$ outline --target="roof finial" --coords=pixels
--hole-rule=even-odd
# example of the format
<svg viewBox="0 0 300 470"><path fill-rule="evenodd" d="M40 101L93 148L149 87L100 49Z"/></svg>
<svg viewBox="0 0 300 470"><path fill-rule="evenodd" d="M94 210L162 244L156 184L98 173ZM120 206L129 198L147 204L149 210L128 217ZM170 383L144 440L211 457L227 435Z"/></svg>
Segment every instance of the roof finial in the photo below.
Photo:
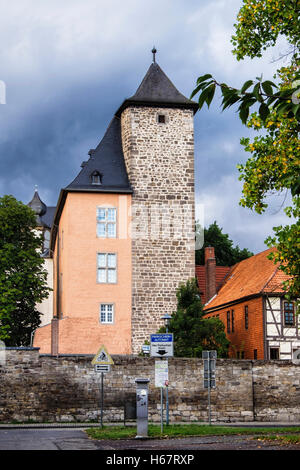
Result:
<svg viewBox="0 0 300 470"><path fill-rule="evenodd" d="M152 52L153 56L153 63L157 62L155 60L155 55L157 52L157 50L154 45L153 48L151 52Z"/></svg>

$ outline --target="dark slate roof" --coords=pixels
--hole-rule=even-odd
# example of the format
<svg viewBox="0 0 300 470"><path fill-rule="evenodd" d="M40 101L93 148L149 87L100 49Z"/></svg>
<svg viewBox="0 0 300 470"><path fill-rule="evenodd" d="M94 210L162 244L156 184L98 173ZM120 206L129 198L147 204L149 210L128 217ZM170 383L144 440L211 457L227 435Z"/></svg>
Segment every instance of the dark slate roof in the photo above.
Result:
<svg viewBox="0 0 300 470"><path fill-rule="evenodd" d="M45 226L51 229L54 218L56 207L54 206L48 206L46 212L42 217L41 215L41 219L44 225Z"/></svg>
<svg viewBox="0 0 300 470"><path fill-rule="evenodd" d="M27 205L35 212L37 216L40 216L44 215L47 209L46 205L44 204L39 195L37 189L35 189L34 195L32 199Z"/></svg>
<svg viewBox="0 0 300 470"><path fill-rule="evenodd" d="M95 150L89 152L90 156L89 160L82 163L82 169L76 177L64 190L69 191L118 192L132 193L132 191L127 174L122 147L120 119L114 116L103 138ZM96 170L101 176L101 185L92 184L91 176Z"/></svg>
<svg viewBox="0 0 300 470"><path fill-rule="evenodd" d="M144 78L136 92L133 96L125 100L115 115L119 116L123 110L129 106L135 105L136 106L152 106L186 108L193 109L195 115L198 108L198 104L181 94L156 62L153 62L150 66Z"/></svg>
<svg viewBox="0 0 300 470"><path fill-rule="evenodd" d="M53 221L56 208L57 207L47 207L45 203L41 200L37 190L36 188L35 191L34 195L32 199L27 205L35 212L37 220L38 226L39 226L51 229Z"/></svg>

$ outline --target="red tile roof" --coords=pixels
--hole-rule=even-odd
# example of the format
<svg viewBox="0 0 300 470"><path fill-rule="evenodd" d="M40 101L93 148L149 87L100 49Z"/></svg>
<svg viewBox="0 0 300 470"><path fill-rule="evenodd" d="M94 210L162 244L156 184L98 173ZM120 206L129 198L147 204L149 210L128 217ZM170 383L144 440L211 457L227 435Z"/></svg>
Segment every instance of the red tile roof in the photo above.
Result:
<svg viewBox="0 0 300 470"><path fill-rule="evenodd" d="M206 301L206 283L205 266L203 265L197 265L196 268L196 276L198 283L199 289L201 294L201 298L203 305ZM220 288L224 281L231 268L226 266L216 266L216 287L217 291Z"/></svg>
<svg viewBox="0 0 300 470"><path fill-rule="evenodd" d="M224 304L238 300L245 297L261 293L283 293L282 282L290 277L286 275L273 262L266 257L275 248L271 248L242 261L233 266L228 274L223 286L220 289L216 296L211 299L204 308L206 310L220 306Z"/></svg>

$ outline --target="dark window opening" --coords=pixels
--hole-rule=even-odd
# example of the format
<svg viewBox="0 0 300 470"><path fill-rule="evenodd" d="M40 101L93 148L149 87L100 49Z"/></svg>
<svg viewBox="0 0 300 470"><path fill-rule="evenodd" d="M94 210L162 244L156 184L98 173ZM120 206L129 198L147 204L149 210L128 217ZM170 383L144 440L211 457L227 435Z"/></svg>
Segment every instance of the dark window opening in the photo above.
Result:
<svg viewBox="0 0 300 470"><path fill-rule="evenodd" d="M230 333L230 311L228 311L227 314L227 333Z"/></svg>
<svg viewBox="0 0 300 470"><path fill-rule="evenodd" d="M166 116L164 115L158 115L158 122L161 123L165 123L166 121Z"/></svg>
<svg viewBox="0 0 300 470"><path fill-rule="evenodd" d="M279 358L279 348L270 348L270 359L273 360L278 360Z"/></svg>
<svg viewBox="0 0 300 470"><path fill-rule="evenodd" d="M101 179L101 175L98 171L94 171L91 175L91 180L92 184L99 185L103 184L102 183Z"/></svg>
<svg viewBox="0 0 300 470"><path fill-rule="evenodd" d="M254 359L257 359L257 349L254 349Z"/></svg>
<svg viewBox="0 0 300 470"><path fill-rule="evenodd" d="M284 324L287 326L293 326L294 324L294 306L293 302L284 302L283 311L284 309Z"/></svg>
<svg viewBox="0 0 300 470"><path fill-rule="evenodd" d="M231 321L232 319L231 324L231 331L234 332L234 310L232 310L231 313Z"/></svg>
<svg viewBox="0 0 300 470"><path fill-rule="evenodd" d="M248 306L246 306L244 307L245 323L245 329L248 329L249 324L248 313Z"/></svg>

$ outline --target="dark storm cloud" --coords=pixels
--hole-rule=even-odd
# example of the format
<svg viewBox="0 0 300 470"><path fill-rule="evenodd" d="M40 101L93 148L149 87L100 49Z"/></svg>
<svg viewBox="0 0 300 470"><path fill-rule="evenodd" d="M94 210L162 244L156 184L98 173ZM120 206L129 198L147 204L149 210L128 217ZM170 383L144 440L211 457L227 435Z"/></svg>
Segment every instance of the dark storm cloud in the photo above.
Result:
<svg viewBox="0 0 300 470"><path fill-rule="evenodd" d="M79 171L81 162L88 158L87 152L99 143L113 115L125 98L134 94L152 61L151 48L155 44L158 50L157 61L178 89L189 97L199 75L209 72L221 80L238 86L247 79L263 72L270 77L276 67L270 65L268 60L244 61L238 64L232 55L230 41L236 14L240 6L240 0L189 1L171 0L149 2L137 0L114 0L107 2L100 0L75 0L57 1L16 0L10 4L0 0L1 11L5 11L0 20L0 80L6 83L7 103L0 105L0 194L10 193L27 203L33 195L34 186L38 185L40 195L46 204L55 205L61 188L69 184ZM204 204L205 223L218 222L236 243L256 251L264 249L263 241L283 215L257 217L238 205L241 189L236 164L245 161L247 157L239 143L240 136L248 135L249 131L240 122L233 110L222 114L216 102L210 108L198 112L195 119L195 147L196 193L199 204Z"/></svg>

